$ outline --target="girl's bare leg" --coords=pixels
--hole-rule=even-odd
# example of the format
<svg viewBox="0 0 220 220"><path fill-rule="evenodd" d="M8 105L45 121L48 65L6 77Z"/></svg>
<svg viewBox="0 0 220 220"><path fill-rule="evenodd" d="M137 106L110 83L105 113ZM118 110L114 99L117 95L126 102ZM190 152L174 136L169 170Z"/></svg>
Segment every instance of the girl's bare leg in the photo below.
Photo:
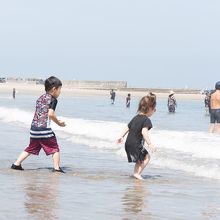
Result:
<svg viewBox="0 0 220 220"><path fill-rule="evenodd" d="M134 172L133 176L137 179L142 180L143 179L140 174L142 168L141 167L142 162L141 164L138 160L138 163L137 161L134 168Z"/></svg>
<svg viewBox="0 0 220 220"><path fill-rule="evenodd" d="M151 155L147 154L144 161L141 163L141 169L139 174L141 174L145 167L146 167L150 160L150 156Z"/></svg>
<svg viewBox="0 0 220 220"><path fill-rule="evenodd" d="M148 155L150 154L146 155L145 160L142 162L138 162L136 163L134 168L134 172L133 176L138 179L142 180L143 179L141 175L142 172L149 162L150 160L150 155Z"/></svg>

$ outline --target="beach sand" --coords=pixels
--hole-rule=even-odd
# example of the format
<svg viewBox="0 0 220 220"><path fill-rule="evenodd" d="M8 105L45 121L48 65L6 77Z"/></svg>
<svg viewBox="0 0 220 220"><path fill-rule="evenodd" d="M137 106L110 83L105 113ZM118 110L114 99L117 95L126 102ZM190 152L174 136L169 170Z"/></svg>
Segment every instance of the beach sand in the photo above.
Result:
<svg viewBox="0 0 220 220"><path fill-rule="evenodd" d="M13 88L15 88L18 94L29 95L27 94L34 95L41 95L44 90L44 85L42 85L31 83L20 83L9 82L5 83L1 83L0 86L0 93L5 94L11 94L12 96L12 92ZM71 88L71 87L64 84L62 88L62 96L109 96L109 91L111 90L99 89L91 89ZM116 95L126 97L128 93L131 93L132 97L141 97L147 94L147 93L151 91L147 89L146 90L142 90L140 91L139 89L135 90L136 89L129 90L124 89L122 90L116 90ZM190 94L184 93L182 94L175 94L176 99L183 100L202 100L204 99L204 95L200 94ZM155 92L155 93L159 99L167 99L169 93L167 93Z"/></svg>

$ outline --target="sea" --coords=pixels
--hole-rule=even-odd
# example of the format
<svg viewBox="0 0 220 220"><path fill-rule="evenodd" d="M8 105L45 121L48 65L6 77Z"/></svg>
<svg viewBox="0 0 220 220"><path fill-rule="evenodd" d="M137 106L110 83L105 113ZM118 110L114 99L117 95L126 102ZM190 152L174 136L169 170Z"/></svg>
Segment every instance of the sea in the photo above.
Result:
<svg viewBox="0 0 220 220"><path fill-rule="evenodd" d="M52 157L46 156L42 149L40 156L31 156L22 163L24 171L16 171L9 168L18 156L29 144L29 131L35 108L36 95L27 95L17 94L15 101L7 94L0 94L0 135L1 139L0 148L0 219L65 219L118 220L149 219L156 220L220 219L220 134L208 134L209 120L209 115L206 114L203 100L177 99L177 108L174 114L168 113L167 106L167 100L163 98L157 100L156 112L151 118L153 127L150 131L150 138L157 148L156 152L151 154L151 161L143 173L144 180L140 181L132 178L134 164L128 163L124 149L124 144L117 144L116 140L121 134L124 128L137 113L138 103L141 97L136 96L131 98L131 108L126 108L124 96L117 96L115 104L111 104L108 91L105 96L79 95L59 96L56 114L59 119L66 121L66 127L62 128L52 123L51 126L57 137L61 152L61 167L65 170L66 174L52 173Z"/></svg>

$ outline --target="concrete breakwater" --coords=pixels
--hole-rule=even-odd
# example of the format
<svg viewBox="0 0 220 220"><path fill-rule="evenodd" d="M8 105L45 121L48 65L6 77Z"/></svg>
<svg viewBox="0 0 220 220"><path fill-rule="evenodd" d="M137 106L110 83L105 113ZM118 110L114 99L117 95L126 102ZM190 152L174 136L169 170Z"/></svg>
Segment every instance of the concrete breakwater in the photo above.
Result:
<svg viewBox="0 0 220 220"><path fill-rule="evenodd" d="M123 91L134 92L132 91L139 92L137 91L141 92L145 92L149 93L147 92L160 93L165 93L169 94L170 90L172 90L175 92L173 93L180 94L201 94L201 90L197 89L180 89L164 88L133 88L127 87L129 88L122 88L119 90Z"/></svg>
<svg viewBox="0 0 220 220"><path fill-rule="evenodd" d="M96 80L98 81L90 80L62 80L63 86L67 88L71 88L90 89L120 89L127 88L127 82L125 81L104 81ZM11 77L9 78L4 78L5 80L5 82L12 83L16 83L35 84L44 84L44 79L40 78L15 78Z"/></svg>
<svg viewBox="0 0 220 220"><path fill-rule="evenodd" d="M64 88L71 89L86 89L103 90L107 90L114 89L119 91L130 92L147 92L160 93L164 93L168 94L170 90L175 90L173 91L177 94L201 94L202 91L198 89L191 89L171 88L148 88L150 87L142 88L136 88L128 87L128 85L126 81L104 81L96 80L98 81L90 80L62 80L63 86ZM33 85L36 84L40 85L44 84L44 80L43 79L35 78L6 78L6 83L5 83L1 83L1 87L3 87L3 84L11 85L14 84L13 86L16 87L29 84Z"/></svg>
<svg viewBox="0 0 220 220"><path fill-rule="evenodd" d="M91 81L85 80L87 81L79 80L71 80L65 81L64 79L63 84L64 86L68 88L73 88L96 89L123 89L127 88L127 82L125 81Z"/></svg>

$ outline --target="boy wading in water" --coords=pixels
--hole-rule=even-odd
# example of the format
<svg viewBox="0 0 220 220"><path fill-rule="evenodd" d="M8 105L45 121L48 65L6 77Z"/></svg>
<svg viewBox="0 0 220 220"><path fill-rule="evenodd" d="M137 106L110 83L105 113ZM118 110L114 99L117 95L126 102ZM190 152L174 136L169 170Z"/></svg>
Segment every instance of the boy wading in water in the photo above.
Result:
<svg viewBox="0 0 220 220"><path fill-rule="evenodd" d="M128 125L123 132L121 136L117 141L118 143L122 143L123 141L124 136L128 133L128 135L125 144L125 149L127 154L128 162L133 162L135 163L134 172L133 176L138 179L143 179L141 175L142 172L150 160L150 156L147 150L145 149L144 144L146 143L150 149L154 152L155 151L155 147L151 142L148 134L148 130L152 129L152 124L150 118L156 110L155 108L156 106L156 97L154 94L150 93L149 95L145 96L140 100L138 110L138 114L130 121Z"/></svg>
<svg viewBox="0 0 220 220"><path fill-rule="evenodd" d="M31 154L38 155L42 147L46 154L47 155L52 155L54 168L53 171L60 172L64 172L60 167L60 153L59 147L57 143L56 137L54 133L50 127L50 120L54 121L58 126L65 127L65 122L58 120L56 116L55 111L57 103L57 99L61 92L62 82L57 78L52 76L45 80L45 89L46 93L39 97L36 102L36 108L33 120L32 121L30 132L30 143L28 147L22 152L14 164L12 164L11 168L17 170L23 170L21 163Z"/></svg>

